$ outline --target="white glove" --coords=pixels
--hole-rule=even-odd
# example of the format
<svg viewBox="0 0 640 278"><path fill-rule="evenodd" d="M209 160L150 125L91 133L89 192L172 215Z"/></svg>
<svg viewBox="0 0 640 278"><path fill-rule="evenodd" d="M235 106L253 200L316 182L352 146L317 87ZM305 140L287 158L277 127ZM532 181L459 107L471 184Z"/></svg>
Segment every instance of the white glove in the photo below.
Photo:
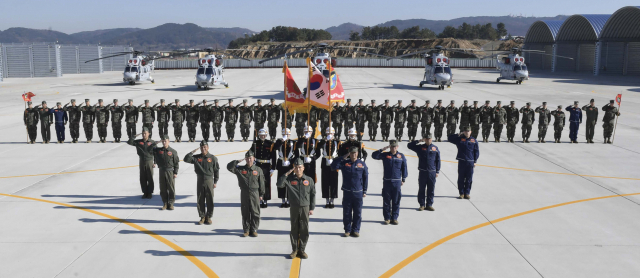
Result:
<svg viewBox="0 0 640 278"><path fill-rule="evenodd" d="M305 157L304 160L305 163L309 163L313 160L309 157Z"/></svg>
<svg viewBox="0 0 640 278"><path fill-rule="evenodd" d="M327 136L327 140L330 140L334 137L331 135L327 135L326 138Z"/></svg>
<svg viewBox="0 0 640 278"><path fill-rule="evenodd" d="M329 166L330 166L333 160L334 159L330 159L326 160L327 162L326 161L328 167Z"/></svg>
<svg viewBox="0 0 640 278"><path fill-rule="evenodd" d="M286 160L288 161L283 161L282 165L286 167L290 165L290 161Z"/></svg>
<svg viewBox="0 0 640 278"><path fill-rule="evenodd" d="M270 171L270 175L271 174L275 171L271 169Z"/></svg>

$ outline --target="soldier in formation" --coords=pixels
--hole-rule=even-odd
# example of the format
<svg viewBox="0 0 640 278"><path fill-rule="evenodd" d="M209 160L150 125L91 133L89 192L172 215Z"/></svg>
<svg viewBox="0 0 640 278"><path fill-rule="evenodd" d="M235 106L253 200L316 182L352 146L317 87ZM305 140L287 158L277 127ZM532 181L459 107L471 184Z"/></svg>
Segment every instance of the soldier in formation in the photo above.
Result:
<svg viewBox="0 0 640 278"><path fill-rule="evenodd" d="M143 129L144 128L146 127L149 133L150 138L152 137L153 127L153 125L155 121L155 113L154 108L150 106L149 101L150 100L145 100L143 106L139 106L137 109L140 114L142 118Z"/></svg>
<svg viewBox="0 0 640 278"><path fill-rule="evenodd" d="M566 123L566 119L564 111L562 109L562 105L559 105L557 109L551 112L551 116L553 116L554 120L554 137L555 143L560 143L562 132L564 127Z"/></svg>
<svg viewBox="0 0 640 278"><path fill-rule="evenodd" d="M587 117L586 124L586 139L587 143L594 143L593 140L595 129L596 123L597 125L598 114L598 110L599 110L595 105L595 100L591 99L589 105L582 106L582 110L585 111Z"/></svg>
<svg viewBox="0 0 640 278"><path fill-rule="evenodd" d="M160 137L161 140L168 137L168 124L170 120L170 113L171 109L165 104L165 100L161 98L159 107L157 104L153 106L153 110L156 111L156 117L158 124L158 129Z"/></svg>
<svg viewBox="0 0 640 278"><path fill-rule="evenodd" d="M421 106L419 110L421 115L420 114L421 128L421 137L423 137L423 139L426 134L431 134L431 127L433 123L434 117L434 110L430 105L430 100L426 100L424 106Z"/></svg>
<svg viewBox="0 0 640 278"><path fill-rule="evenodd" d="M50 133L50 127L53 122L53 114L50 113L50 108L48 108L46 101L42 101L42 102L41 106L36 106L36 108L39 114L41 134L42 138L44 144L48 144L50 141L51 134Z"/></svg>
<svg viewBox="0 0 640 278"><path fill-rule="evenodd" d="M539 138L538 142L541 143L545 143L545 139L547 130L551 119L551 113L549 109L547 109L547 103L543 102L542 106L536 107L535 112L539 114L538 121L538 138Z"/></svg>
<svg viewBox="0 0 640 278"><path fill-rule="evenodd" d="M436 141L440 142L441 141L442 133L444 126L446 122L447 118L446 108L442 106L442 100L438 100L437 103L433 109L433 112L434 134Z"/></svg>
<svg viewBox="0 0 640 278"><path fill-rule="evenodd" d="M250 137L251 133L251 123L253 120L253 110L248 104L248 100L244 99L241 106L240 105L237 109L239 116L240 127L240 131L242 139L242 142L248 142L248 138ZM235 123L233 126L233 133L235 133Z"/></svg>
<svg viewBox="0 0 640 278"><path fill-rule="evenodd" d="M122 131L121 133L122 124L122 120L125 115L125 111L122 106L118 105L118 100L114 99L112 104L108 104L108 109L111 116L111 122L114 141L118 143L121 141Z"/></svg>
<svg viewBox="0 0 640 278"><path fill-rule="evenodd" d="M183 123L186 117L186 106L180 106L180 99L175 99L174 103L170 104L171 118L173 125L175 140L175 142L181 142L182 134Z"/></svg>
<svg viewBox="0 0 640 278"><path fill-rule="evenodd" d="M24 112L23 120L27 130L29 140L28 144L34 144L37 138L37 125L39 121L39 114L37 109L33 107L32 101L28 101L28 106Z"/></svg>
<svg viewBox="0 0 640 278"><path fill-rule="evenodd" d="M407 114L407 125L409 141L414 141L417 134L418 127L421 121L420 120L421 115L420 108L416 106L416 100L411 100L411 105L410 105L406 108Z"/></svg>
<svg viewBox="0 0 640 278"><path fill-rule="evenodd" d="M392 111L395 113L394 117L395 125L394 123L395 135L396 141L400 141L402 140L403 132L407 119L406 108L402 106L402 100L398 100L397 104L393 106Z"/></svg>
<svg viewBox="0 0 640 278"><path fill-rule="evenodd" d="M197 124L199 121L199 109L197 105L195 105L194 100L190 100L188 105L186 106L185 110L186 116L187 130L188 134L189 142L195 142Z"/></svg>
<svg viewBox="0 0 640 278"><path fill-rule="evenodd" d="M535 113L534 109L531 108L531 103L527 101L526 105L519 110L522 115L521 126L523 142L525 143L529 143L529 138L531 134L533 123L534 125L535 119Z"/></svg>
<svg viewBox="0 0 640 278"><path fill-rule="evenodd" d="M368 125L369 133L369 140L374 142L377 135L380 119L380 106L376 106L376 102L375 100L371 100L371 104L365 109L367 116Z"/></svg>
<svg viewBox="0 0 640 278"><path fill-rule="evenodd" d="M70 136L72 140L72 143L78 143L79 134L79 125L82 118L81 111L77 105L75 99L71 99L70 102L71 106L69 106L69 103L65 104L63 108L68 114L69 124L69 128Z"/></svg>
<svg viewBox="0 0 640 278"><path fill-rule="evenodd" d="M506 110L502 107L501 102L502 101L497 101L497 104L493 111L493 118L494 136L495 142L500 143L502 130L505 123L506 125L507 122L507 114Z"/></svg>
<svg viewBox="0 0 640 278"><path fill-rule="evenodd" d="M582 122L582 111L579 107L579 102L575 101L573 106L568 106L564 109L569 112L570 132L569 136L572 144L573 143L578 143L577 140L578 131L579 127Z"/></svg>
<svg viewBox="0 0 640 278"><path fill-rule="evenodd" d="M452 134L456 132L456 127L459 121L459 110L455 105L455 101L451 99L450 105L445 108L446 115L447 135Z"/></svg>
<svg viewBox="0 0 640 278"><path fill-rule="evenodd" d="M136 106L133 104L133 100L129 98L127 106L123 106L123 110L125 111L126 130L128 138L129 138L133 137L136 133L136 126L138 122L139 113Z"/></svg>
<svg viewBox="0 0 640 278"><path fill-rule="evenodd" d="M384 105L379 109L381 113L380 125L382 140L384 142L388 141L389 135L390 137L390 132L391 126L394 121L394 116L393 107L389 105L389 101L387 98ZM341 140L340 139L338 134L337 140Z"/></svg>
<svg viewBox="0 0 640 278"><path fill-rule="evenodd" d="M67 113L63 108L61 104L61 102L57 102L56 106L57 107L49 110L49 112L54 115L53 116L55 120L55 126L57 141L59 144L64 142L65 138L65 125L66 125L68 121L68 117Z"/></svg>
<svg viewBox="0 0 640 278"><path fill-rule="evenodd" d="M602 107L605 114L603 118L604 138L604 143L612 144L611 139L615 124L615 118L621 115L617 107L614 106L614 100L610 100L610 103Z"/></svg>
<svg viewBox="0 0 640 278"><path fill-rule="evenodd" d="M511 101L509 106L505 108L507 116L507 142L509 142L514 143L513 139L515 135L516 127L516 126L519 121L520 114L519 109L515 107L515 101Z"/></svg>
<svg viewBox="0 0 640 278"><path fill-rule="evenodd" d="M363 133L364 135L364 130L367 119L367 106L363 104L363 99L359 99L359 100L358 104L354 107L354 112L355 116L356 128L358 141L362 141Z"/></svg>

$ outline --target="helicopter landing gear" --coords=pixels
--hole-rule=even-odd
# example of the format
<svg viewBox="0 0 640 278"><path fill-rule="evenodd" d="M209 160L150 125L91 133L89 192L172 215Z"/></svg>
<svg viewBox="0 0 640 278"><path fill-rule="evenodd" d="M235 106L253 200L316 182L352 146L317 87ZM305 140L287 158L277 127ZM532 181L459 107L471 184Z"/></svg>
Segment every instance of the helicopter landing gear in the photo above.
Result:
<svg viewBox="0 0 640 278"><path fill-rule="evenodd" d="M496 82L498 83L502 80L500 78L497 78Z"/></svg>
<svg viewBox="0 0 640 278"><path fill-rule="evenodd" d="M438 88L438 90L444 90L445 89L445 85L439 85Z"/></svg>
<svg viewBox="0 0 640 278"><path fill-rule="evenodd" d="M422 82L420 85L419 83L419 87L422 88L423 86Z"/></svg>
<svg viewBox="0 0 640 278"><path fill-rule="evenodd" d="M155 80L151 80L151 83L154 84L155 84Z"/></svg>
<svg viewBox="0 0 640 278"><path fill-rule="evenodd" d="M523 83L521 82L523 81L519 80L515 82L517 83L516 84L520 85Z"/></svg>
<svg viewBox="0 0 640 278"><path fill-rule="evenodd" d="M202 88L203 87L198 84L197 87L198 90L201 90Z"/></svg>
<svg viewBox="0 0 640 278"><path fill-rule="evenodd" d="M134 81L130 81L129 84L130 85L132 86L136 84L135 83Z"/></svg>

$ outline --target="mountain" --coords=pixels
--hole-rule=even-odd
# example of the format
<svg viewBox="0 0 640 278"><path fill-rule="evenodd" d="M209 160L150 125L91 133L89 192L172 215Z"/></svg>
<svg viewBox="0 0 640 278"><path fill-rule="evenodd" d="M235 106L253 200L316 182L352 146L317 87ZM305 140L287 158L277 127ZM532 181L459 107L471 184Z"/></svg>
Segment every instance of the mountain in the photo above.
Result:
<svg viewBox="0 0 640 278"><path fill-rule="evenodd" d="M350 31L361 32L364 26L352 23L345 23L340 25L327 28L327 29L324 30L328 32L332 35L332 40L349 40Z"/></svg>
<svg viewBox="0 0 640 278"><path fill-rule="evenodd" d="M82 43L82 41L75 38L67 34L61 32L49 30L42 30L25 28L17 27L13 27L15 28L10 28L4 31L0 31L0 43L17 43L52 42L58 42L61 44L73 44Z"/></svg>
<svg viewBox="0 0 640 278"><path fill-rule="evenodd" d="M242 37L244 37L245 34L250 35L251 35L258 32L253 31L249 29L237 27L228 28L210 27L206 27L204 28L212 32L224 32L229 33L233 35L237 38Z"/></svg>
<svg viewBox="0 0 640 278"><path fill-rule="evenodd" d="M107 41L123 35L141 30L143 30L139 28L118 28L114 29L108 29L91 31L87 31L70 34L70 36L89 44L95 44Z"/></svg>

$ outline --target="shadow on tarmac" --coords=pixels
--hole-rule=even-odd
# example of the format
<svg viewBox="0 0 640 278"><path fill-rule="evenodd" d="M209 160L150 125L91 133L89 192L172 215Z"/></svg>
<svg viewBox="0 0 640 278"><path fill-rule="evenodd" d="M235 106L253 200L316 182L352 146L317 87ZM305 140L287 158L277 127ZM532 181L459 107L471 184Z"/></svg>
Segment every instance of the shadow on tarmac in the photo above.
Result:
<svg viewBox="0 0 640 278"><path fill-rule="evenodd" d="M202 251L187 251L192 255L196 257L278 257L289 258L289 255L282 254L268 253L244 253L224 252ZM152 250L148 250L144 253L149 254L156 256L173 256L171 255L184 256L176 251L166 251Z"/></svg>

